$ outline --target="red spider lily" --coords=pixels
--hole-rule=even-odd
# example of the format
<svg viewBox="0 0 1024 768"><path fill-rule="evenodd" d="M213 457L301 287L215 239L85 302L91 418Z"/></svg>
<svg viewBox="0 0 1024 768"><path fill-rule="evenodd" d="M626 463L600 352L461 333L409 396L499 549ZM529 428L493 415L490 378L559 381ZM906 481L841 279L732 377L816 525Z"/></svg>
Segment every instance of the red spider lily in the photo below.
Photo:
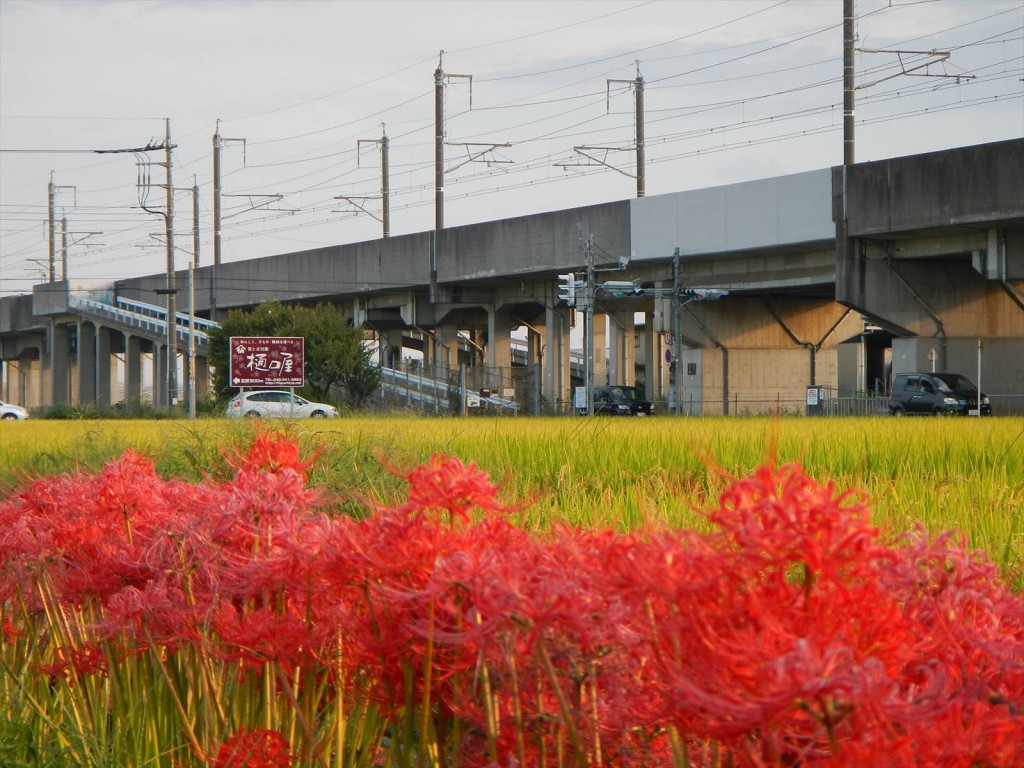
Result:
<svg viewBox="0 0 1024 768"><path fill-rule="evenodd" d="M42 674L54 679L66 679L72 686L75 680L95 674L107 674L109 670L109 660L101 647L93 643L88 643L75 647L59 647L56 652L56 660L50 664L39 665L37 669Z"/></svg>
<svg viewBox="0 0 1024 768"><path fill-rule="evenodd" d="M299 446L294 440L275 432L257 427L254 440L244 453L236 449L224 453L225 460L240 472L245 473L263 472L274 473L289 469L305 478L307 471L315 462L320 450L307 460L301 458Z"/></svg>
<svg viewBox="0 0 1024 768"><path fill-rule="evenodd" d="M4 615L0 630L6 643L12 644L20 637L24 637L24 632L18 630L14 625L10 617Z"/></svg>
<svg viewBox="0 0 1024 768"><path fill-rule="evenodd" d="M243 728L239 730L221 745L216 757L209 763L215 768L290 768L292 759L289 749L289 743L277 730L255 729L248 730Z"/></svg>
<svg viewBox="0 0 1024 768"><path fill-rule="evenodd" d="M385 716L397 716L412 702L421 706L418 725L450 734L446 721L459 717L464 740L450 746L462 766L542 766L587 762L620 768L671 764L688 747L690 765L778 766L1003 766L1024 764L1024 604L985 557L967 550L960 537L914 535L900 549L881 546L861 497L816 483L795 466L762 469L734 482L708 516L718 529L713 533L641 530L629 535L556 526L544 536L513 527L486 472L440 453L407 474L409 497L360 521L325 515L321 498L305 485L308 466L292 442L265 432L238 459L235 479L191 485L159 479L147 461L131 453L94 476L78 474L40 481L0 505L0 603L8 645L37 609L82 607L78 615L99 617L68 654L47 651L46 675L101 673L144 647L166 655L188 646L241 675L269 664L267 680L333 682L339 697L353 689L380 702ZM289 766L291 745L276 731L240 731L219 748L213 766ZM105 646L123 657L101 657Z"/></svg>
<svg viewBox="0 0 1024 768"><path fill-rule="evenodd" d="M497 497L499 489L491 483L490 476L472 463L467 465L457 458L438 453L431 456L428 463L415 468L403 476L409 484L408 496L401 508L409 513L448 512L448 523L454 527L456 520L467 523L470 519L470 511L476 508L487 514L502 513L513 509L498 502Z"/></svg>

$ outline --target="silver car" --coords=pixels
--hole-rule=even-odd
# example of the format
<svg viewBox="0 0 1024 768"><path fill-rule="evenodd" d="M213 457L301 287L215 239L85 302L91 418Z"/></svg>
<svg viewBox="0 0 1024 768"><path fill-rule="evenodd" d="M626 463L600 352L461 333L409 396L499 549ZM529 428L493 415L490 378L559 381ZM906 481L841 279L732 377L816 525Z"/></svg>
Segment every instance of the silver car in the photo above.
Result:
<svg viewBox="0 0 1024 768"><path fill-rule="evenodd" d="M29 418L29 412L23 407L7 403L0 401L0 419L5 420L23 420Z"/></svg>
<svg viewBox="0 0 1024 768"><path fill-rule="evenodd" d="M235 418L334 418L338 416L338 411L333 405L312 402L286 391L260 390L240 393L229 402L226 411L227 417Z"/></svg>

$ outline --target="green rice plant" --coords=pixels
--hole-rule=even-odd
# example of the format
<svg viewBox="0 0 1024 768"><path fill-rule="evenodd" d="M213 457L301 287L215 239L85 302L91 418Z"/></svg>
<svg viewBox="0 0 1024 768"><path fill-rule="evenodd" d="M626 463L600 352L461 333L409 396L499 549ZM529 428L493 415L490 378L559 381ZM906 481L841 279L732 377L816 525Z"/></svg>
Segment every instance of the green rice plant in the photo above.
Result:
<svg viewBox="0 0 1024 768"><path fill-rule="evenodd" d="M542 529L557 520L586 527L608 526L626 532L645 522L687 527L701 523L694 511L712 505L724 486L720 472L742 477L770 458L780 463L798 461L814 477L865 490L871 499L877 526L893 537L918 522L933 532L954 528L963 529L972 545L988 550L1002 565L1018 569L1024 556L1022 498L1024 494L1024 422L1013 418L959 419L827 418L651 418L647 419L569 418L432 418L367 416L279 425L306 450L319 450L322 458L311 471L310 482L332 498L341 512L364 515L364 500L386 501L402 491L402 484L388 469L414 467L438 452L472 459L498 480L510 498L532 500L517 522ZM0 491L10 492L22 476L38 477L78 467L95 468L130 446L152 457L160 474L193 479L222 476L229 471L221 449L250 434L253 425L224 419L205 419L194 422L22 422L0 424Z"/></svg>

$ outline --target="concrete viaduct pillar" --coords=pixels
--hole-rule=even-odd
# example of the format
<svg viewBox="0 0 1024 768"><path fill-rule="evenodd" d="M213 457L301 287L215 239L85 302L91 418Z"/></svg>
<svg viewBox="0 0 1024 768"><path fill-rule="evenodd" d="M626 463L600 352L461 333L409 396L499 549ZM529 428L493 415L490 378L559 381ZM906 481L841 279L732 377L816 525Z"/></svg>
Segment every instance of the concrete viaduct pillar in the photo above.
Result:
<svg viewBox="0 0 1024 768"><path fill-rule="evenodd" d="M59 325L51 321L48 350L44 358L44 378L48 392L44 393L44 402L52 404L69 402L70 387L69 383L70 373L70 350L71 338L67 325Z"/></svg>
<svg viewBox="0 0 1024 768"><path fill-rule="evenodd" d="M393 329L380 332L380 349L382 357L381 362L384 368L398 368L401 366L403 345L402 341L403 329Z"/></svg>
<svg viewBox="0 0 1024 768"><path fill-rule="evenodd" d="M130 334L126 334L125 343L125 404L133 409L141 403L142 389L142 341L140 337Z"/></svg>
<svg viewBox="0 0 1024 768"><path fill-rule="evenodd" d="M433 349L433 359L435 370L435 376L440 378L448 374L448 372L458 367L458 328L451 325L440 325L435 329L431 345Z"/></svg>
<svg viewBox="0 0 1024 768"><path fill-rule="evenodd" d="M594 382L596 387L610 382L609 373L608 324L614 322L609 314L595 314L593 325L594 363Z"/></svg>
<svg viewBox="0 0 1024 768"><path fill-rule="evenodd" d="M645 323L642 344L645 376L644 387L646 397L653 400L662 398L665 384L668 380L666 363L664 357L661 334L656 330L654 312L646 312L645 317Z"/></svg>
<svg viewBox="0 0 1024 768"><path fill-rule="evenodd" d="M610 384L633 385L635 376L635 331L632 311L617 311L609 315L609 362L608 375Z"/></svg>
<svg viewBox="0 0 1024 768"><path fill-rule="evenodd" d="M96 327L94 354L96 361L95 384L95 402L100 409L108 409L112 404L112 375L111 375L113 360L111 352L111 330L103 326Z"/></svg>
<svg viewBox="0 0 1024 768"><path fill-rule="evenodd" d="M486 308L488 322L486 351L487 359L487 365L492 377L496 378L491 386L498 386L504 380L507 386L511 386L511 374L512 362L510 330L511 314L507 308L490 306Z"/></svg>
<svg viewBox="0 0 1024 768"><path fill-rule="evenodd" d="M547 336L544 351L544 380L543 395L549 409L553 412L567 412L571 407L570 352L570 314L568 308L560 307L546 307L545 312L545 324Z"/></svg>
<svg viewBox="0 0 1024 768"><path fill-rule="evenodd" d="M98 362L96 355L96 328L93 323L79 321L77 325L78 342L77 353L77 396L74 400L80 404L96 403L96 373Z"/></svg>

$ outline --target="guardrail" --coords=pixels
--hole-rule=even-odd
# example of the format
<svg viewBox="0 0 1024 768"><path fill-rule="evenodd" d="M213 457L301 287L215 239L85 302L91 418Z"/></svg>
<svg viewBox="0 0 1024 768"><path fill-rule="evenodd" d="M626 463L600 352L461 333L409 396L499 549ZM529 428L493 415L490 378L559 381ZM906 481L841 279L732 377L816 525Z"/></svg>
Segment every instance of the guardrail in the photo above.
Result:
<svg viewBox="0 0 1024 768"><path fill-rule="evenodd" d="M143 302L122 297L116 297L116 305L130 312L156 318L164 321L167 313L165 308ZM212 329L219 327L219 323L201 318L195 317L194 322L197 331L201 330L205 333ZM187 313L177 312L176 317L178 325L189 325L191 318Z"/></svg>
<svg viewBox="0 0 1024 768"><path fill-rule="evenodd" d="M458 403L460 387L452 382L452 377L439 378L407 370L387 368L380 368L382 389L392 396L404 400L407 405L413 405L437 413L453 411L453 402ZM493 396L482 397L478 390L467 388L461 394L468 399L475 397L480 404L490 406L499 412L510 414L519 414L519 406L516 402Z"/></svg>
<svg viewBox="0 0 1024 768"><path fill-rule="evenodd" d="M68 306L84 314L110 321L140 332L155 339L166 338L167 333L166 322L166 310L159 310L163 314L158 317L154 315L75 296L69 296ZM186 344L189 337L188 316L184 315L185 323L182 323L182 315L178 315L178 322L176 328L178 339ZM201 330L197 321L195 335L197 345L205 346L208 340L207 331ZM153 309L161 309L152 306L126 300L126 304L132 304ZM204 321L206 328L217 327L217 324Z"/></svg>

